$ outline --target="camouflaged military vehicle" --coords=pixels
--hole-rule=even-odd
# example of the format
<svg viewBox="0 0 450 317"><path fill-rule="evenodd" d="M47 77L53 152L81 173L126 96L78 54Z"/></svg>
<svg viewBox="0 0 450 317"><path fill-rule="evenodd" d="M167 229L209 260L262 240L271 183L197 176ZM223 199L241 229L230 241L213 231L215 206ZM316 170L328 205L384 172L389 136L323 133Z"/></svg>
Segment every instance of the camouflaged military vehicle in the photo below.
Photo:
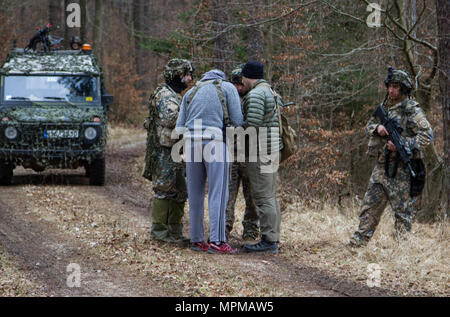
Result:
<svg viewBox="0 0 450 317"><path fill-rule="evenodd" d="M0 71L0 185L11 185L14 167L22 166L39 172L49 168L68 169L84 167L91 185L103 185L105 181L105 148L107 136L107 118L108 106L112 101L113 96L104 94L101 71L89 46L84 44L83 49L42 52L36 52L17 48L10 51Z"/></svg>

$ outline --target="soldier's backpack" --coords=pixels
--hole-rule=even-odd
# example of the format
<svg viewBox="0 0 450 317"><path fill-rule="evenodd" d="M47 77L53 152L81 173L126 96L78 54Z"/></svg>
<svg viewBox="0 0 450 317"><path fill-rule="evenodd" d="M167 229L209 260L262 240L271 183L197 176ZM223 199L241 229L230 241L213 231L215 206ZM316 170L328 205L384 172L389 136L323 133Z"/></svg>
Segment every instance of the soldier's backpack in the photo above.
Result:
<svg viewBox="0 0 450 317"><path fill-rule="evenodd" d="M270 85L266 83L261 83L268 87L274 98L275 102L275 106L273 110L278 116L278 118L280 129L280 133L283 144L280 155L280 163L285 161L294 154L298 151L298 136L295 130L290 126L286 116L282 113L281 109L284 105L281 97L278 93L274 91Z"/></svg>

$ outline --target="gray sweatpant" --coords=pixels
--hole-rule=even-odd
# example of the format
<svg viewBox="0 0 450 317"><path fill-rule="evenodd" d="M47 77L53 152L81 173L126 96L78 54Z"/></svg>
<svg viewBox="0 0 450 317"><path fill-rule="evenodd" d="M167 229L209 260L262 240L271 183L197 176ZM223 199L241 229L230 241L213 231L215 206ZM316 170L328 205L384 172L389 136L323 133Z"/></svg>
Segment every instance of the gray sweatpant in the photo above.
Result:
<svg viewBox="0 0 450 317"><path fill-rule="evenodd" d="M210 224L210 242L226 242L225 228L226 226L226 208L228 200L229 172L229 165L224 155L219 155L219 152L225 153L226 145L222 141L207 140L192 142L191 146L186 148L186 158L188 158L186 164L186 169L190 223L190 238L192 243L204 241L204 202L206 183L208 179L209 190L208 195L208 204ZM218 154L215 159L207 154Z"/></svg>

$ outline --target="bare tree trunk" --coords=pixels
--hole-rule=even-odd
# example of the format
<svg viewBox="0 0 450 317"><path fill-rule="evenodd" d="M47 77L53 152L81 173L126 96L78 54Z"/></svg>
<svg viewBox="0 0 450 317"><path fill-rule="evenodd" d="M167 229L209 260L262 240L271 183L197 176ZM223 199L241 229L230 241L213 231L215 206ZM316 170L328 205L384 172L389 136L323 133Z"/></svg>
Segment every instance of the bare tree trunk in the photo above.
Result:
<svg viewBox="0 0 450 317"><path fill-rule="evenodd" d="M132 16L133 10L133 0L126 0L125 4L123 5L125 6L124 10L125 12L124 17L125 25L129 28L130 32L130 34L128 37L128 46L131 47L133 46L133 40L134 40L133 36L134 32L134 28Z"/></svg>
<svg viewBox="0 0 450 317"><path fill-rule="evenodd" d="M135 59L136 73L140 76L144 76L136 82L136 89L141 90L146 89L146 84L148 80L145 75L147 74L148 70L146 65L148 64L147 62L149 55L148 50L141 46L145 42L144 37L149 35L146 20L150 18L149 15L149 1L143 0L133 0L133 28L135 43Z"/></svg>
<svg viewBox="0 0 450 317"><path fill-rule="evenodd" d="M268 28L268 35L266 44L265 61L264 65L266 78L270 81L273 75L273 63L271 57L271 55L273 51L273 42L274 44L273 37L273 26L271 23ZM266 12L272 8L272 0L268 0L268 8Z"/></svg>
<svg viewBox="0 0 450 317"><path fill-rule="evenodd" d="M231 20L231 16L229 10L229 5L227 1L221 0L212 0L212 19L216 26L215 30L219 36L214 40L213 55L214 63L215 67L223 71L227 74L229 74L233 66L231 64L233 49L231 45L230 37L230 33L226 32L222 33Z"/></svg>
<svg viewBox="0 0 450 317"><path fill-rule="evenodd" d="M49 3L49 22L52 26L53 30L58 30L59 32L61 31L63 26L61 22L62 22L62 14L63 10L62 7L61 0L50 0Z"/></svg>
<svg viewBox="0 0 450 317"><path fill-rule="evenodd" d="M104 0L96 0L95 3L94 24L93 33L93 43L95 46L96 54L101 64L102 64L103 58L103 52L102 39L103 29L104 7Z"/></svg>
<svg viewBox="0 0 450 317"><path fill-rule="evenodd" d="M132 17L133 25L133 34L135 42L135 64L137 73L140 70L142 61L139 54L140 50L141 38L140 38L142 30L141 23L142 20L140 15L142 11L143 1L144 0L133 0L133 13Z"/></svg>
<svg viewBox="0 0 450 317"><path fill-rule="evenodd" d="M264 36L261 24L256 26L252 26L248 28L248 48L247 46L248 59L263 62L264 54ZM259 0L257 1L253 1L249 8L249 23L254 24L256 23L261 12L261 8L264 6L264 1Z"/></svg>
<svg viewBox="0 0 450 317"><path fill-rule="evenodd" d="M443 123L444 145L444 187L443 192L445 196L446 194L444 209L448 217L450 214L449 207L450 209L450 2L447 0L436 0L438 32L439 50L440 63L439 82L442 101Z"/></svg>
<svg viewBox="0 0 450 317"><path fill-rule="evenodd" d="M80 0L81 16L81 21L80 38L82 43L85 43L87 40L86 36L87 34L87 22L88 24L87 15L87 0Z"/></svg>

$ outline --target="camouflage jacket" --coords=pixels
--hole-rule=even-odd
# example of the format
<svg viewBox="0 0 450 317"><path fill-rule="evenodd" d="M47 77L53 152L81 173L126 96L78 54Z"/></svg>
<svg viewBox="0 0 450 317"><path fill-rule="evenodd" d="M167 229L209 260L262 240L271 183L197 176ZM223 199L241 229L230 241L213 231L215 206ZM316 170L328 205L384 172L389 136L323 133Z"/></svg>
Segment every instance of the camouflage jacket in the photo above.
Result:
<svg viewBox="0 0 450 317"><path fill-rule="evenodd" d="M395 118L404 131L401 134L404 139L406 146L410 149L413 154L413 158L423 158L422 150L433 140L433 134L431 126L426 118L424 111L420 108L418 103L412 99L405 98L404 100L396 104L388 101L386 107L386 111L389 118ZM380 123L379 119L373 116L372 116L366 127L366 131L369 136L368 154L378 157L378 162L385 162L385 149L387 141L386 137L380 137L376 131L377 128Z"/></svg>
<svg viewBox="0 0 450 317"><path fill-rule="evenodd" d="M162 83L155 89L150 98L149 103L149 115L144 123L144 128L147 129L147 143L145 160L145 164L142 176L152 181L154 175L158 175L160 166L158 164L163 147L170 148L175 144L177 140L172 140L171 135L172 131L175 127L179 111L179 106L181 102L181 97L166 84Z"/></svg>
<svg viewBox="0 0 450 317"><path fill-rule="evenodd" d="M160 146L168 147L172 147L178 140L171 139L172 130L175 128L180 108L181 100L181 96L166 84L162 83L156 88L151 97L149 107L155 107L157 115L154 123L156 127L156 131Z"/></svg>

